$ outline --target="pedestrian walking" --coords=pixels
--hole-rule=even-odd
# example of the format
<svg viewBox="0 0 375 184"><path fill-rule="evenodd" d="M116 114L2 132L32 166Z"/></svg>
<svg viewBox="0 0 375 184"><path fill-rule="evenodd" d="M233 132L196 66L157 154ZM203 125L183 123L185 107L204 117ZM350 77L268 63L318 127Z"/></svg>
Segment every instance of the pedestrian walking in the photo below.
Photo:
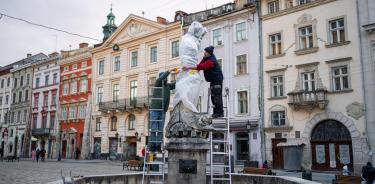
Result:
<svg viewBox="0 0 375 184"><path fill-rule="evenodd" d="M362 173L361 177L363 181L362 180L361 184L374 184L375 182L375 169L372 165L371 162L367 162L366 167L365 165L362 169Z"/></svg>
<svg viewBox="0 0 375 184"><path fill-rule="evenodd" d="M42 150L40 152L41 161L44 162L45 161L46 151L43 147Z"/></svg>
<svg viewBox="0 0 375 184"><path fill-rule="evenodd" d="M36 153L36 158L37 164L39 161L40 156L40 152L39 148L37 148Z"/></svg>
<svg viewBox="0 0 375 184"><path fill-rule="evenodd" d="M183 70L203 70L206 82L210 82L211 99L212 103L214 106L212 118L216 118L223 117L224 115L223 107L222 90L223 83L224 77L220 66L213 52L214 51L214 47L213 46L209 46L204 49L204 56L200 63L197 66L193 67L184 67Z"/></svg>
<svg viewBox="0 0 375 184"><path fill-rule="evenodd" d="M35 162L36 158L36 150L32 150L31 155L32 161Z"/></svg>
<svg viewBox="0 0 375 184"><path fill-rule="evenodd" d="M81 152L80 151L80 150L77 146L75 154L75 159L78 160Z"/></svg>

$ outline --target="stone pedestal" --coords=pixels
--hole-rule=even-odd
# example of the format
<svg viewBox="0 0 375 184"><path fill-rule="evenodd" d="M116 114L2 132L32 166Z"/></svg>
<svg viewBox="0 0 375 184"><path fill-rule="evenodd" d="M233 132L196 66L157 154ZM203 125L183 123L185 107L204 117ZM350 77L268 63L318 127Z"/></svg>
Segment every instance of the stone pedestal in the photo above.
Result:
<svg viewBox="0 0 375 184"><path fill-rule="evenodd" d="M168 151L168 175L167 184L195 184L206 183L206 160L207 152L209 149L209 144L207 140L200 138L171 138L169 142L166 146L166 148Z"/></svg>

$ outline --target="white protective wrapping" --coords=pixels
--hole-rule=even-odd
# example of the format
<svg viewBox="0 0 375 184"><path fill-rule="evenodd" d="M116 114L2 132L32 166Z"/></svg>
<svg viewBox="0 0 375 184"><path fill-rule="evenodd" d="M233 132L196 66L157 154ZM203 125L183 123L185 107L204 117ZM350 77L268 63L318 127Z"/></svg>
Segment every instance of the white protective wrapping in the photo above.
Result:
<svg viewBox="0 0 375 184"><path fill-rule="evenodd" d="M181 70L179 74L176 82L175 95L173 102L174 108L181 100L184 106L194 112L198 112L196 106L198 102L199 97L199 93L202 82L203 82L199 72L195 70L189 70L185 71ZM200 47L200 41L207 31L206 30L201 23L194 21L189 27L188 31L182 38L180 49L180 55L181 63L182 67L194 67L198 64L199 60L198 55Z"/></svg>

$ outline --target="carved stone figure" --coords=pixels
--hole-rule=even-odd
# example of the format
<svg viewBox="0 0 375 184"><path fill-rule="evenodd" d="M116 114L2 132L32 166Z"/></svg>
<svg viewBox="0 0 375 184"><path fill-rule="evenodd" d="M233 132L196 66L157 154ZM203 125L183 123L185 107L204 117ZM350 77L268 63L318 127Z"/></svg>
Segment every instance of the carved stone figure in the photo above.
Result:
<svg viewBox="0 0 375 184"><path fill-rule="evenodd" d="M357 120L364 115L364 105L358 102L353 102L353 103L347 106L346 109L347 114Z"/></svg>
<svg viewBox="0 0 375 184"><path fill-rule="evenodd" d="M207 115L202 115L198 113L196 106L198 101L200 88L202 81L202 79L199 72L195 72L181 71L177 79L175 92L176 91L175 97L173 101L174 108L169 122L166 127L166 137L171 138L180 138L184 137L197 138L207 138L209 130L213 130L211 118ZM182 67L191 66L195 66L198 62L198 55L200 46L200 42L202 38L207 31L199 22L193 22L190 26L187 33L182 38L180 49L181 61Z"/></svg>

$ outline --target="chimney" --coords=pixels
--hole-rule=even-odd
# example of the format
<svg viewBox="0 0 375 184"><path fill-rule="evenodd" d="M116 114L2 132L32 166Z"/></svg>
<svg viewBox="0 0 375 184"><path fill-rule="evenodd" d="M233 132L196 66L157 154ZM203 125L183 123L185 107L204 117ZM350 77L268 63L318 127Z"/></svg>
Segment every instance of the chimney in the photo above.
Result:
<svg viewBox="0 0 375 184"><path fill-rule="evenodd" d="M54 52L50 54L49 55L50 58L58 56L58 52Z"/></svg>
<svg viewBox="0 0 375 184"><path fill-rule="evenodd" d="M85 42L79 44L79 46L80 50L82 48L87 48L88 47L88 43L83 43Z"/></svg>
<svg viewBox="0 0 375 184"><path fill-rule="evenodd" d="M167 20L164 18L159 16L158 15L157 20L158 23L166 25L167 24Z"/></svg>
<svg viewBox="0 0 375 184"><path fill-rule="evenodd" d="M32 56L32 54L28 53L27 54L27 58Z"/></svg>

